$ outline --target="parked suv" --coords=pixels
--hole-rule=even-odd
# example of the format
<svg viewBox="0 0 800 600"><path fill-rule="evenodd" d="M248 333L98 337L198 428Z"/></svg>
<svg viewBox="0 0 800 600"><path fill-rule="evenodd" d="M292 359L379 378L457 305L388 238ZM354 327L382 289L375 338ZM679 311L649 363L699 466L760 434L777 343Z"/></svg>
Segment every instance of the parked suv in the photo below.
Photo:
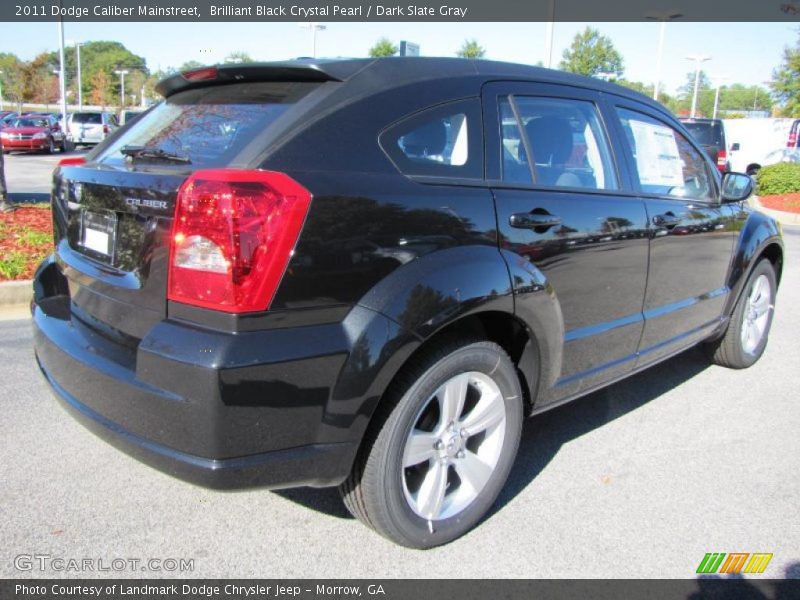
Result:
<svg viewBox="0 0 800 600"><path fill-rule="evenodd" d="M67 159L54 174L53 213L57 248L35 273L33 306L36 355L45 377L63 404L90 428L127 452L178 477L213 487L338 486L351 513L398 544L421 548L439 545L466 533L486 514L503 486L517 451L523 416L538 414L703 343L715 363L739 369L754 364L765 350L784 257L779 225L743 202L753 187L746 174L720 173L685 128L659 104L619 86L551 70L485 61L393 58L389 59L233 65L205 68L170 77L157 85L164 101L81 159Z"/></svg>
<svg viewBox="0 0 800 600"><path fill-rule="evenodd" d="M718 119L688 118L681 120L684 126L694 137L700 144L716 165L720 172L724 173L730 170L730 164L728 156L728 147L726 142L725 129L723 120Z"/></svg>
<svg viewBox="0 0 800 600"><path fill-rule="evenodd" d="M68 133L76 145L92 145L100 143L118 127L116 116L112 113L96 111L85 111L73 113L68 119Z"/></svg>

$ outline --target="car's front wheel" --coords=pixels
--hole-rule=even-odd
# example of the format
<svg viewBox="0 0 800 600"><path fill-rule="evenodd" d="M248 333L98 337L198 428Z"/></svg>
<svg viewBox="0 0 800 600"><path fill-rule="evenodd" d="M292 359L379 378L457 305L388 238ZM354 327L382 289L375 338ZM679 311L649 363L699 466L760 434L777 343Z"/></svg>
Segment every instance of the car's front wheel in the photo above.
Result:
<svg viewBox="0 0 800 600"><path fill-rule="evenodd" d="M749 367L759 359L765 350L772 321L777 282L774 268L769 260L763 258L755 267L749 277L733 311L726 333L718 340L705 344L713 363L726 367L740 369Z"/></svg>
<svg viewBox="0 0 800 600"><path fill-rule="evenodd" d="M381 406L351 475L340 489L347 508L362 521L396 543L414 548L428 548L448 542L468 532L490 509L507 478L519 445L522 419L522 393L514 365L502 348L493 343L484 341L470 343L451 341L417 359L396 381Z"/></svg>

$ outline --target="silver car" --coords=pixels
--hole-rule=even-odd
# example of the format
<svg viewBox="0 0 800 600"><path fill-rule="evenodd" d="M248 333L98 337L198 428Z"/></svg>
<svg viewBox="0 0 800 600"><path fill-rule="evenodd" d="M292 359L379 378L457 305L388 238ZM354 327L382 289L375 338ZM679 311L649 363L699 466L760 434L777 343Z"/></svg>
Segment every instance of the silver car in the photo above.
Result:
<svg viewBox="0 0 800 600"><path fill-rule="evenodd" d="M68 135L76 145L93 145L101 142L119 126L115 115L109 112L93 111L84 111L74 113L69 117Z"/></svg>

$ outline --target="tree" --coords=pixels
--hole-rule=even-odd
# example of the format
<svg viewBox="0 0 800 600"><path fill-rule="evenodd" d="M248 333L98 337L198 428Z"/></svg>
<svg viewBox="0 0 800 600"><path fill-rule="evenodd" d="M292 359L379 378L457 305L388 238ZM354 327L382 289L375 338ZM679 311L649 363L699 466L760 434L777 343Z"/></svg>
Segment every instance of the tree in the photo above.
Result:
<svg viewBox="0 0 800 600"><path fill-rule="evenodd" d="M253 58L247 53L243 51L236 51L227 55L224 60L225 63L251 63L255 62Z"/></svg>
<svg viewBox="0 0 800 600"><path fill-rule="evenodd" d="M114 70L126 70L130 73L126 78L126 89L129 75L138 70L146 76L149 72L144 58L131 52L122 43L110 41L92 41L81 45L80 56L81 54L82 88L84 98L89 97L94 88L92 84L98 71L104 71L109 81L115 80ZM77 63L75 49L65 51L65 66L67 74L67 81L70 87L76 90ZM107 103L115 102L119 104L119 85L113 89L114 97L107 97ZM48 60L54 64L58 65L58 52L48 52ZM105 92L101 91L100 96L104 96Z"/></svg>
<svg viewBox="0 0 800 600"><path fill-rule="evenodd" d="M755 85L747 86L737 83L730 86L723 86L720 90L719 109L727 111L736 111L743 112L751 110L765 110L770 111L774 102L769 92L766 88Z"/></svg>
<svg viewBox="0 0 800 600"><path fill-rule="evenodd" d="M651 84L647 84L637 81L631 81L624 79L620 79L615 81L616 84L623 86L638 92L652 99L653 85ZM670 95L659 89L659 94L658 101L668 107L674 100Z"/></svg>
<svg viewBox="0 0 800 600"><path fill-rule="evenodd" d="M23 100L24 81L22 76L24 63L15 55L11 53L0 53L0 70L2 73L0 76L0 82L2 86L2 96L4 101L8 101L20 104Z"/></svg>
<svg viewBox="0 0 800 600"><path fill-rule="evenodd" d="M46 104L52 101L51 98L53 89L52 84L54 76L53 71L56 67L56 63L52 62L50 55L47 53L41 53L32 60L22 64L21 73L21 97L22 102L42 103Z"/></svg>
<svg viewBox="0 0 800 600"><path fill-rule="evenodd" d="M194 60L190 60L175 68L168 69L168 74L173 74L191 70L200 68L204 66L204 64L198 61Z"/></svg>
<svg viewBox="0 0 800 600"><path fill-rule="evenodd" d="M457 52L457 56L462 58L475 59L482 58L486 53L485 48L481 47L475 38L470 40L465 40L461 47Z"/></svg>
<svg viewBox="0 0 800 600"><path fill-rule="evenodd" d="M91 87L91 91L89 96L91 104L105 108L110 102L112 93L111 92L112 80L105 70L97 70L90 81Z"/></svg>
<svg viewBox="0 0 800 600"><path fill-rule="evenodd" d="M622 76L624 70L623 59L608 37L601 35L599 31L587 26L584 31L576 34L570 47L563 52L563 59L560 63L559 68L566 71L588 76L597 76L602 73L610 73L618 78Z"/></svg>
<svg viewBox="0 0 800 600"><path fill-rule="evenodd" d="M383 37L376 42L369 50L369 56L374 58L394 56L398 51L398 47L387 38Z"/></svg>
<svg viewBox="0 0 800 600"><path fill-rule="evenodd" d="M784 50L783 63L773 71L773 77L770 85L781 106L781 112L784 116L793 117L800 117L800 34L794 48L786 47Z"/></svg>
<svg viewBox="0 0 800 600"><path fill-rule="evenodd" d="M698 83L697 103L696 116L704 116L711 117L713 113L713 108L715 91L707 74L702 69L699 74ZM695 71L689 71L686 76L686 83L678 89L677 109L680 116L689 115L694 94L695 80Z"/></svg>

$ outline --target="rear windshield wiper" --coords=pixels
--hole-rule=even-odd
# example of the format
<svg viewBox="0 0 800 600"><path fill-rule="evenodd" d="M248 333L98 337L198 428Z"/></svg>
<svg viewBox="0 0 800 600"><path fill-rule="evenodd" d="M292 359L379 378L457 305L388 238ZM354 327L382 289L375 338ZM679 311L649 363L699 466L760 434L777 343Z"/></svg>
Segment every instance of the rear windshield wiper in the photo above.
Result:
<svg viewBox="0 0 800 600"><path fill-rule="evenodd" d="M157 159L190 164L191 160L187 157L172 153L166 151L156 147L152 147L137 145L127 145L119 149L121 153L133 159Z"/></svg>

